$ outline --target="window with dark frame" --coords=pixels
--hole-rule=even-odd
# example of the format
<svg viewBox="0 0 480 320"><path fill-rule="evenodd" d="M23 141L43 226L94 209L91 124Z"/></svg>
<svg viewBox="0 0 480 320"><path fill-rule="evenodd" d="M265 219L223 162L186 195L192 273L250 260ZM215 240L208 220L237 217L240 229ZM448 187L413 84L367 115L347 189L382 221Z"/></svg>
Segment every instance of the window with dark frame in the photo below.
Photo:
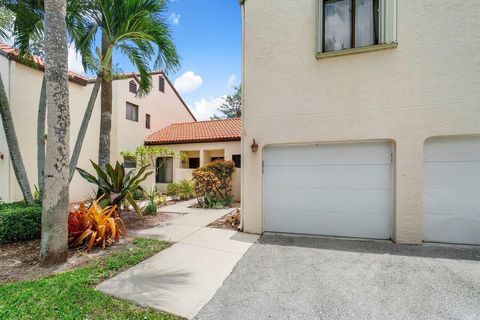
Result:
<svg viewBox="0 0 480 320"><path fill-rule="evenodd" d="M129 120L133 121L138 122L138 116L139 108L137 105L127 102L126 103L126 119Z"/></svg>
<svg viewBox="0 0 480 320"><path fill-rule="evenodd" d="M135 169L136 167L136 161L135 159L130 157L125 157L124 160L123 165L125 169Z"/></svg>
<svg viewBox="0 0 480 320"><path fill-rule="evenodd" d="M129 90L131 93L135 93L135 95L138 91L137 87L137 83L133 80L129 81Z"/></svg>
<svg viewBox="0 0 480 320"><path fill-rule="evenodd" d="M160 92L165 93L165 78L164 80L163 76L159 76L159 91L162 91Z"/></svg>
<svg viewBox="0 0 480 320"><path fill-rule="evenodd" d="M190 158L189 157L188 162L189 169L196 169L200 167L200 158Z"/></svg>
<svg viewBox="0 0 480 320"><path fill-rule="evenodd" d="M150 123L151 119L151 118L150 114L146 114L145 123L146 128L149 129L150 129L151 125Z"/></svg>
<svg viewBox="0 0 480 320"><path fill-rule="evenodd" d="M171 183L173 180L173 158L171 157L160 157L156 159L156 183Z"/></svg>
<svg viewBox="0 0 480 320"><path fill-rule="evenodd" d="M241 155L239 154L235 154L233 155L232 156L232 160L235 164L236 169L237 168L241 168Z"/></svg>
<svg viewBox="0 0 480 320"><path fill-rule="evenodd" d="M323 0L323 51L328 52L337 51L346 49L357 48L379 44L379 0Z"/></svg>

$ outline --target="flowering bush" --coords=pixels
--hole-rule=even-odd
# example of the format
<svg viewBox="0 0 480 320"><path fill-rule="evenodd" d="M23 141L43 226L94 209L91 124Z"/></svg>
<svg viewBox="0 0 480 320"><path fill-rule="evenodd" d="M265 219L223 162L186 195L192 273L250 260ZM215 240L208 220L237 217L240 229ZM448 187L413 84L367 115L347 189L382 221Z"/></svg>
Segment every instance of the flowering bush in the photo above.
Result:
<svg viewBox="0 0 480 320"><path fill-rule="evenodd" d="M228 207L233 203L234 199L231 193L232 189L231 184L233 174L235 170L235 165L233 161L217 160L193 171L193 179L195 191L200 206L204 207L213 208Z"/></svg>

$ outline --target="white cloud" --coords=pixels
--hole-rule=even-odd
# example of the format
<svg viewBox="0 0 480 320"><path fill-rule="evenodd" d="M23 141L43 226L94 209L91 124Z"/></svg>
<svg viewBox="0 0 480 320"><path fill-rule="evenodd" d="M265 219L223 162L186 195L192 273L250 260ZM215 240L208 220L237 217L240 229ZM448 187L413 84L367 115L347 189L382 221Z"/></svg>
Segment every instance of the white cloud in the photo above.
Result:
<svg viewBox="0 0 480 320"><path fill-rule="evenodd" d="M196 90L201 87L203 83L203 79L198 75L191 71L187 71L182 75L175 80L174 85L177 90L181 93L187 93L192 92Z"/></svg>
<svg viewBox="0 0 480 320"><path fill-rule="evenodd" d="M169 17L170 22L175 25L179 25L181 16L180 14L172 13Z"/></svg>
<svg viewBox="0 0 480 320"><path fill-rule="evenodd" d="M74 46L70 45L68 49L68 64L69 70L77 73L84 74L85 72L83 67L82 62L81 56L77 53Z"/></svg>
<svg viewBox="0 0 480 320"><path fill-rule="evenodd" d="M227 81L227 87L229 87L229 88L234 86L237 85L237 79L235 74L234 74L230 75L230 76Z"/></svg>
<svg viewBox="0 0 480 320"><path fill-rule="evenodd" d="M191 108L195 116L199 120L208 120L217 113L219 107L223 104L225 96L218 97L207 99L203 98L200 100L195 102L195 105Z"/></svg>

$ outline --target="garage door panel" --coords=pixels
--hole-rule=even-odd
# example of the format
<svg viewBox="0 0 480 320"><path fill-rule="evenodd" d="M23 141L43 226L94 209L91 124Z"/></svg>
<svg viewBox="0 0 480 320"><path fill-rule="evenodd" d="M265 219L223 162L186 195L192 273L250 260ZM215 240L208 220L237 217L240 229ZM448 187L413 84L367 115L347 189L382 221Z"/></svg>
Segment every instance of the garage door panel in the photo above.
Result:
<svg viewBox="0 0 480 320"><path fill-rule="evenodd" d="M321 203L321 209L328 212L348 213L360 215L367 213L375 213L382 214L391 210L392 197L391 190L361 190L349 189L351 190L339 189L335 190L329 189L306 189L284 188L270 188L265 190L265 195L264 208L271 211L280 210L293 206L295 207L294 211L299 210L313 211L318 210Z"/></svg>
<svg viewBox="0 0 480 320"><path fill-rule="evenodd" d="M278 232L305 234L332 236L385 239L390 237L391 220L386 215L372 214L363 214L359 216L356 214L342 214L335 212L327 212L295 211L271 211L265 210L265 220L269 222L268 229Z"/></svg>
<svg viewBox="0 0 480 320"><path fill-rule="evenodd" d="M465 189L472 188L476 188L480 189L480 161L476 162L426 162L425 171L425 184L426 188L460 188Z"/></svg>
<svg viewBox="0 0 480 320"><path fill-rule="evenodd" d="M430 214L439 215L449 215L456 214L466 216L478 216L480 208L480 189L455 189L426 189L424 195L424 207L429 209L426 211ZM463 204L460 206L457 204L459 203ZM452 201L452 199L456 199L456 201Z"/></svg>
<svg viewBox="0 0 480 320"><path fill-rule="evenodd" d="M466 244L480 244L480 234L479 229L480 221L480 217L471 215L467 216L461 216L456 214L450 215L427 215L425 217L428 222L424 227L424 237L425 241L437 242L441 241L449 243Z"/></svg>
<svg viewBox="0 0 480 320"><path fill-rule="evenodd" d="M449 138L436 138L427 140L425 144L424 159L424 171L425 175L424 184L424 241L466 244L480 244L480 137L451 137Z"/></svg>
<svg viewBox="0 0 480 320"><path fill-rule="evenodd" d="M390 164L391 160L391 156L390 152L385 152L386 149L390 150L390 144L387 142L375 142L373 143L361 143L349 144L351 143L335 144L301 145L295 146L274 146L268 148L268 152L265 156L265 162L272 166L290 166L326 165L333 164L337 165L348 164ZM288 157L285 157L285 153L288 153Z"/></svg>
<svg viewBox="0 0 480 320"><path fill-rule="evenodd" d="M389 239L391 235L393 210L392 199L392 180L391 145L386 142L377 142L373 143L337 144L267 147L264 152L263 203L264 231L349 237Z"/></svg>
<svg viewBox="0 0 480 320"><path fill-rule="evenodd" d="M272 167L268 165L265 169L265 185L267 188L271 186L288 186L292 188L328 188L332 189L345 188L370 189L387 189L391 188L391 184L390 179L384 179L391 175L391 165L350 165L342 166L278 166Z"/></svg>

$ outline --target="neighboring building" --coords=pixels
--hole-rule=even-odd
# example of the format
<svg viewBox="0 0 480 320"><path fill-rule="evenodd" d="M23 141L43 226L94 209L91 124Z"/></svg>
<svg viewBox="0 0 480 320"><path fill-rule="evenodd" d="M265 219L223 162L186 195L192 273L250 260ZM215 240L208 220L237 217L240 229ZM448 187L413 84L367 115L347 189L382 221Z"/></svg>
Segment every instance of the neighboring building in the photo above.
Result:
<svg viewBox="0 0 480 320"><path fill-rule="evenodd" d="M243 84L244 100L243 118L242 207L244 231L253 233L276 232L366 238L391 239L399 243L419 244L423 241L471 244L480 244L480 1L400 0L310 0L300 1L278 0L244 0L243 4L244 26ZM258 153L253 152L250 147L254 138L259 145Z"/></svg>
<svg viewBox="0 0 480 320"><path fill-rule="evenodd" d="M156 182L159 189L163 191L169 182L178 182L184 179L191 179L193 170L215 160L233 160L237 166L233 177L232 184L233 193L236 199L240 201L241 153L241 119L231 119L191 122L179 123L175 123L147 137L145 141L145 145L158 145L173 150L177 155L181 152L186 154L188 158L185 162L176 157L171 157L162 162L162 166L156 171L156 176L151 178L151 184Z"/></svg>
<svg viewBox="0 0 480 320"><path fill-rule="evenodd" d="M174 122L195 121L194 117L169 80L162 72L152 73L153 88L149 95L142 98L136 97L137 77L131 74L113 82L113 104L111 142L111 161L121 161L120 152L126 150L134 150L136 146L143 145L146 136L161 128L165 127ZM38 105L43 75L43 60L36 58L34 67L29 67L18 62L16 51L5 45L0 45L0 70L11 106L13 117L24 162L32 189L37 182L37 153L36 134ZM71 132L70 146L72 152L78 132L93 86L93 80L80 75L70 72L69 77ZM0 130L0 152L5 156L0 161L0 198L4 201L14 201L22 199L22 195L13 171L2 126ZM89 160L98 161L98 149L100 118L100 92L89 124L79 161L78 166L90 172L94 171ZM94 186L87 182L76 173L70 187L70 200L76 202L94 194Z"/></svg>

